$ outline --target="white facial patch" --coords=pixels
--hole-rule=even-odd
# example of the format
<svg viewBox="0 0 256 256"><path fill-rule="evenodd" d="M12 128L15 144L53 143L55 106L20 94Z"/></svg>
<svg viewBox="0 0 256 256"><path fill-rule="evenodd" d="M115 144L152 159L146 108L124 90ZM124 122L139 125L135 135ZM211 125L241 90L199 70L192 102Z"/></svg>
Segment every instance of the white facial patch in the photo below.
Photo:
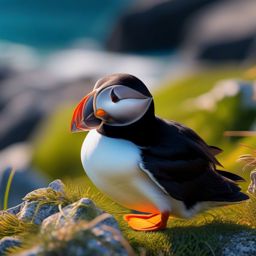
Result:
<svg viewBox="0 0 256 256"><path fill-rule="evenodd" d="M126 98L121 98L117 101L113 101L111 95L111 91L113 88L113 86L110 86L99 93L96 98L95 105L95 111L99 109L103 109L107 114L107 116L101 119L106 123L115 126L121 126L130 124L138 120L145 114L149 107L152 100L152 97L136 98L127 98L129 95L129 89L130 91L130 96L135 95L134 91L138 94L136 91L128 87L125 87L126 91Z"/></svg>

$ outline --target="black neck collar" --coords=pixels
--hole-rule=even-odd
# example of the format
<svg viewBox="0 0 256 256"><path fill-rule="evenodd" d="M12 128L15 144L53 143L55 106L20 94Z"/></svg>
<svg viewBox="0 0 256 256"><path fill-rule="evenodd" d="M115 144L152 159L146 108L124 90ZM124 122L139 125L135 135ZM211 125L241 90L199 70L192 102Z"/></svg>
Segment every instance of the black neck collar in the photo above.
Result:
<svg viewBox="0 0 256 256"><path fill-rule="evenodd" d="M103 135L114 138L126 139L140 146L148 146L154 144L157 125L157 120L154 114L154 106L152 103L144 116L138 121L134 123L127 126L112 126L104 124L100 126L97 130L97 131Z"/></svg>

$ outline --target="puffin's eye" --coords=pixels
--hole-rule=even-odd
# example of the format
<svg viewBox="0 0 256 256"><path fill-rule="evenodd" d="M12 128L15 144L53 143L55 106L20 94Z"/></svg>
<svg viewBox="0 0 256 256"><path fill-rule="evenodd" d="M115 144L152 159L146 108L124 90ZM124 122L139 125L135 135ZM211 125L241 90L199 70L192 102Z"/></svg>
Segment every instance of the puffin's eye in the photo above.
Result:
<svg viewBox="0 0 256 256"><path fill-rule="evenodd" d="M119 101L120 100L116 94L115 93L113 88L111 91L111 94L110 94L112 102L115 103Z"/></svg>

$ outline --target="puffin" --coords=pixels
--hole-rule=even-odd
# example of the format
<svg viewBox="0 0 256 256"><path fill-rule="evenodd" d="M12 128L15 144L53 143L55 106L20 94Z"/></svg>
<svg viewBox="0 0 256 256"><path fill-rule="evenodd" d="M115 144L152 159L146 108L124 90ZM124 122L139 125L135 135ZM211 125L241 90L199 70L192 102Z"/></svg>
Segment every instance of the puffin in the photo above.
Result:
<svg viewBox="0 0 256 256"><path fill-rule="evenodd" d="M131 210L130 214L124 215L124 219L132 229L139 231L154 231L166 228L169 216L181 218L190 218L199 213L214 207L238 203L248 199L247 195L243 193L237 183L244 180L239 176L217 167L223 167L215 157L223 150L217 147L208 145L196 132L182 124L175 121L168 121L155 116L153 97L143 82L134 75L119 73L106 76L97 81L92 91L81 100L74 111L71 123L71 132L89 131L82 145L81 154L82 165L87 175L97 188L117 203Z"/></svg>

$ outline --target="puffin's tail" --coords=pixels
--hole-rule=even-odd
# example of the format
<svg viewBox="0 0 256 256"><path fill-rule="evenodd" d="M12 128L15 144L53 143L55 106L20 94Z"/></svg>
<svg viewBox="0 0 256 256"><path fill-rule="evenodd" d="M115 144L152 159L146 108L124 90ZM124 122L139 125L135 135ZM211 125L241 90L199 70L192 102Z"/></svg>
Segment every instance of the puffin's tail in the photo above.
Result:
<svg viewBox="0 0 256 256"><path fill-rule="evenodd" d="M234 203L243 201L249 199L249 196L242 192L241 193L241 188L235 183L240 182L246 181L242 177L233 173L227 171L221 170L217 170L218 174L219 174L224 177L224 178L228 183L230 188L232 192L225 195L225 200L229 203Z"/></svg>
<svg viewBox="0 0 256 256"><path fill-rule="evenodd" d="M216 170L219 174L235 182L242 182L246 180L240 176L230 172L222 170Z"/></svg>
<svg viewBox="0 0 256 256"><path fill-rule="evenodd" d="M240 187L238 186L237 181L243 180L240 176L224 171L214 170L210 170L205 172L190 184L189 197L197 197L198 201L211 201L218 202L218 205L224 205L237 203L245 200L249 199L248 195L242 192Z"/></svg>

